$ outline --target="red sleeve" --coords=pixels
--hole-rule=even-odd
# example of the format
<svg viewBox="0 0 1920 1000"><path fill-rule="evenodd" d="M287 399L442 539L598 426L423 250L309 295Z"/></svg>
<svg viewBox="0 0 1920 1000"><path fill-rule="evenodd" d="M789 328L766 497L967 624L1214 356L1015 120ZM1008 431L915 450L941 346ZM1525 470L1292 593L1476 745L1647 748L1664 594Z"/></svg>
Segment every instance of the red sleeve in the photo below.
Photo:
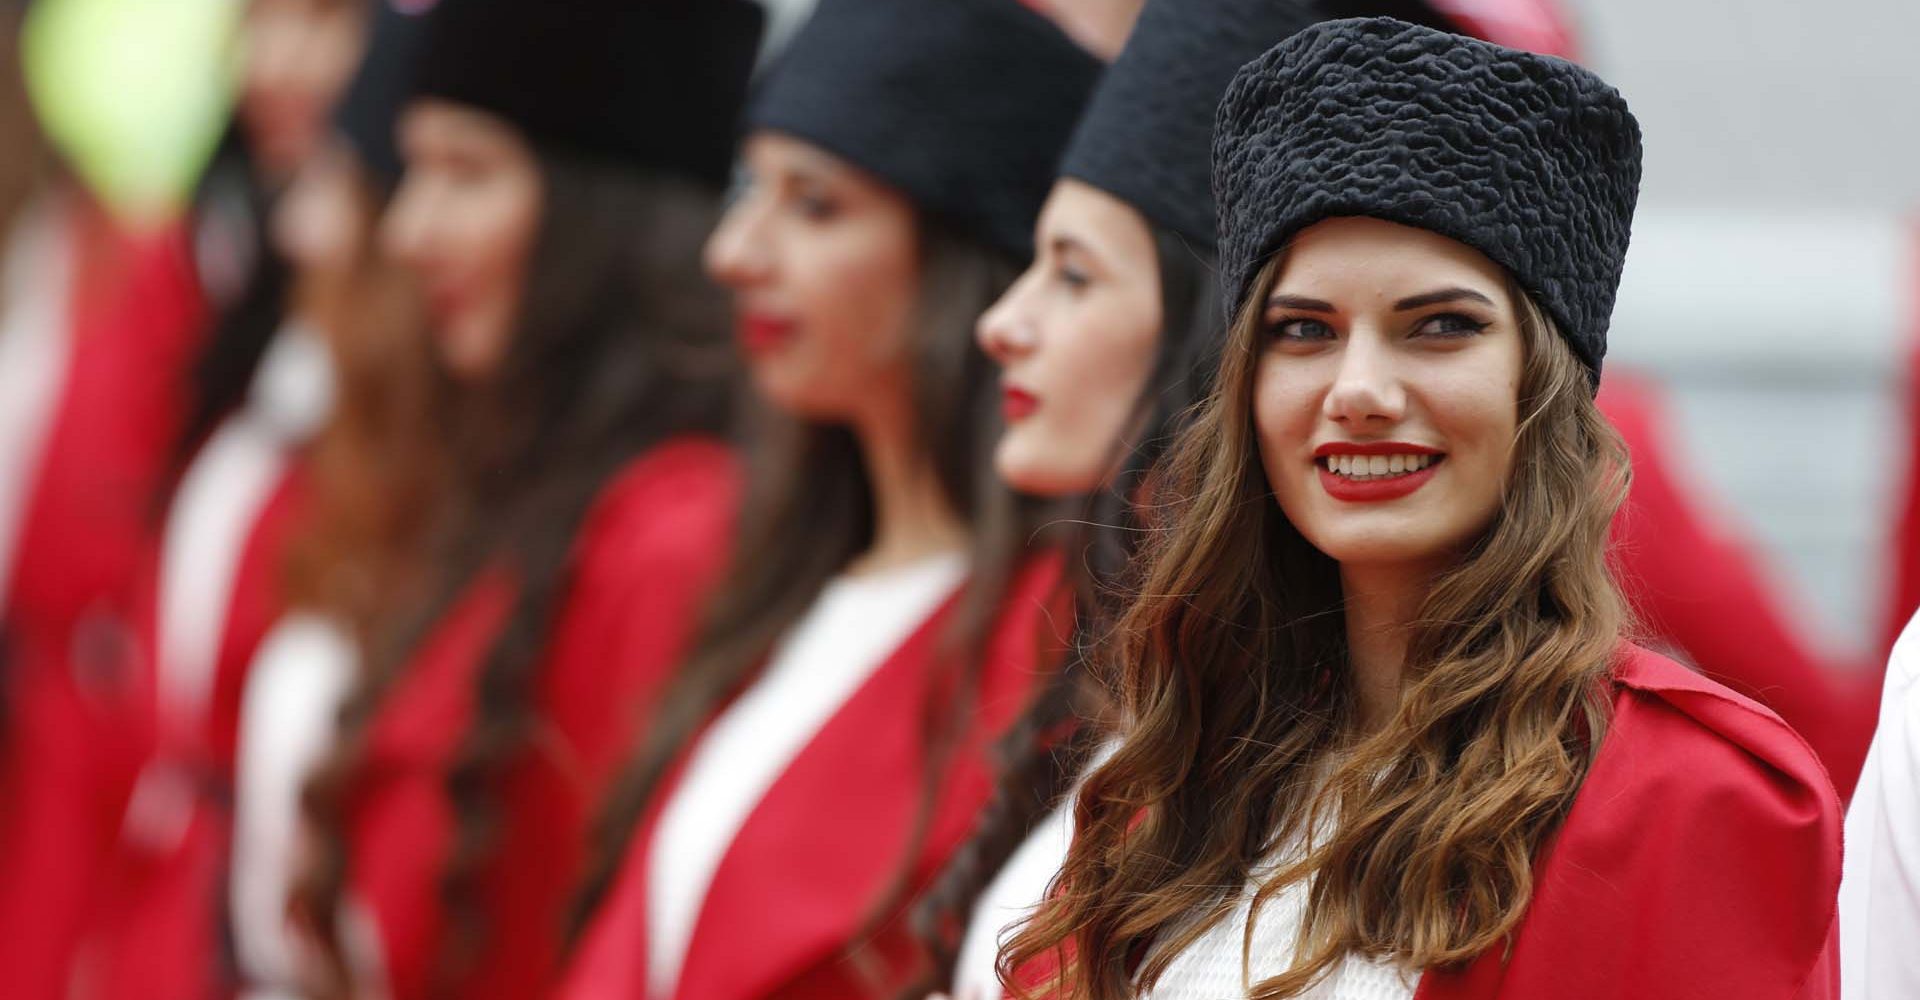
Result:
<svg viewBox="0 0 1920 1000"><path fill-rule="evenodd" d="M1806 738L1827 767L1843 796L1849 794L1863 762L1877 713L1877 674L1849 671L1821 661L1789 624L1749 548L1689 495L1676 473L1659 428L1667 425L1652 386L1615 373L1599 397L1602 409L1629 445L1635 476L1628 502L1615 521L1612 541L1614 570L1639 619L1659 642L1675 649L1707 675L1770 707Z"/></svg>
<svg viewBox="0 0 1920 1000"><path fill-rule="evenodd" d="M1497 947L1460 973L1428 973L1418 1000L1555 997L1559 1000L1726 998L1781 1000L1836 997L1835 917L1840 868L1841 809L1819 765L1802 741L1769 712L1667 661L1658 662L1658 686L1630 688L1617 700L1614 724L1569 816L1540 864L1534 897L1506 962Z"/></svg>

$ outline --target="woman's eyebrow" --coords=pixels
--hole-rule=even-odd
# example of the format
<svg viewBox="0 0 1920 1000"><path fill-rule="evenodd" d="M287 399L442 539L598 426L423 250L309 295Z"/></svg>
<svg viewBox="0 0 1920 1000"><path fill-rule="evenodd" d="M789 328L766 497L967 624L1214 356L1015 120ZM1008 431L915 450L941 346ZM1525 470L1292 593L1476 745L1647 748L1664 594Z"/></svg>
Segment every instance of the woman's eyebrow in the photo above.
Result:
<svg viewBox="0 0 1920 1000"><path fill-rule="evenodd" d="M1338 312L1333 305L1325 301L1301 296L1276 294L1270 297L1267 304L1269 308L1276 306L1311 312L1330 313Z"/></svg>
<svg viewBox="0 0 1920 1000"><path fill-rule="evenodd" d="M1490 298L1479 292L1459 287L1452 287L1405 298L1395 303L1394 307L1395 311L1406 311L1439 304L1461 300L1470 300L1479 302L1491 307L1496 305Z"/></svg>

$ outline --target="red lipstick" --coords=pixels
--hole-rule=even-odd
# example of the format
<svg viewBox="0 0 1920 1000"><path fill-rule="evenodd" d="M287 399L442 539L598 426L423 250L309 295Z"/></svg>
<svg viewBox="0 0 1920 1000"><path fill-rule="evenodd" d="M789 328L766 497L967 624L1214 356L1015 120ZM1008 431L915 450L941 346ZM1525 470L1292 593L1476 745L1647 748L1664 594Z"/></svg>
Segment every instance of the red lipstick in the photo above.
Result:
<svg viewBox="0 0 1920 1000"><path fill-rule="evenodd" d="M1003 387L1003 415L1008 422L1015 422L1032 415L1039 408L1039 398L1017 386L1007 385Z"/></svg>
<svg viewBox="0 0 1920 1000"><path fill-rule="evenodd" d="M1360 503L1389 501L1410 495L1430 481L1444 457L1444 452L1430 447L1401 442L1330 442L1317 447L1313 454L1316 460L1339 455L1421 455L1434 456L1433 461L1423 469L1361 480L1332 471L1327 465L1316 461L1316 470L1323 489L1336 500Z"/></svg>
<svg viewBox="0 0 1920 1000"><path fill-rule="evenodd" d="M779 349L791 338L794 328L793 321L761 314L747 313L738 318L737 336L742 349L750 355L763 355Z"/></svg>

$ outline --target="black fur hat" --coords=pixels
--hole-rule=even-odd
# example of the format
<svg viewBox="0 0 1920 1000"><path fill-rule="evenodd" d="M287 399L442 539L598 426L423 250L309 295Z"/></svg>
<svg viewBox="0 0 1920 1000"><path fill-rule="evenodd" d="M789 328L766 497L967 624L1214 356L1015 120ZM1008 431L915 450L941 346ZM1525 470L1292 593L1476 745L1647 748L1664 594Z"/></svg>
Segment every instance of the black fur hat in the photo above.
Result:
<svg viewBox="0 0 1920 1000"><path fill-rule="evenodd" d="M1218 110L1214 141L1214 189L1220 215L1221 276L1229 307L1238 308L1260 266L1302 228L1333 216L1369 216L1429 230L1470 245L1506 269L1548 310L1597 383L1641 177L1642 135L1618 91L1576 64L1384 18L1328 21L1298 33L1240 69Z"/></svg>
<svg viewBox="0 0 1920 1000"><path fill-rule="evenodd" d="M730 174L740 112L759 42L764 11L752 0L440 0L427 15L427 36L412 94L469 105L493 113L521 129L533 141L724 185Z"/></svg>
<svg viewBox="0 0 1920 1000"><path fill-rule="evenodd" d="M1101 68L1098 60L1074 44L1053 24L1015 0L824 0L771 70L748 116L751 126L790 134L848 160L903 191L922 210L944 218L967 233L1024 261L1031 255L1032 228L1070 134Z"/></svg>
<svg viewBox="0 0 1920 1000"><path fill-rule="evenodd" d="M1214 112L1236 70L1273 44L1319 19L1305 0L1148 0L1121 55L1104 76L1075 135L1059 173L1084 181L1129 203L1155 224L1210 252L1215 245L1216 225L1211 186L1210 143Z"/></svg>

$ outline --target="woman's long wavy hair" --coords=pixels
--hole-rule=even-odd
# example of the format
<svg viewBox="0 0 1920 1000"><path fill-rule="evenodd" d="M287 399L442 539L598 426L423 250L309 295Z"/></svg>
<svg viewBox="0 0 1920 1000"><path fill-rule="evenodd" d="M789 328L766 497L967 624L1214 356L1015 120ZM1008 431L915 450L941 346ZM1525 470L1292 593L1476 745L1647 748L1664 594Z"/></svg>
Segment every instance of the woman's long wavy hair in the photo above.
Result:
<svg viewBox="0 0 1920 1000"><path fill-rule="evenodd" d="M826 585L873 542L876 525L872 486L858 440L848 427L792 419L763 406L759 414L733 563L705 614L702 627L610 800L596 837L596 860L581 890L573 925L577 935L606 896L646 809L679 756L709 718L752 681L776 641L808 611ZM880 992L898 985L899 971L874 967L860 945L921 889L911 865L929 831L935 800L975 703L981 652L1019 564L1032 548L1044 518L1042 505L1011 493L992 472L992 454L997 440L998 372L973 342L973 324L1018 274L1013 260L955 232L936 217L919 218L920 290L910 340L914 420L920 452L936 473L947 502L969 528L969 579L943 639L927 704L916 707L926 721L920 798L901 867L873 903L865 925L846 953Z"/></svg>
<svg viewBox="0 0 1920 1000"><path fill-rule="evenodd" d="M1511 284L1525 342L1514 458L1499 512L1461 560L1434 582L1410 634L1400 707L1378 732L1360 733L1337 565L1310 545L1278 509L1260 464L1252 406L1264 302L1284 258L1267 265L1232 325L1213 392L1168 457L1163 505L1145 511L1150 527L1132 592L1107 648L1127 737L1112 758L1091 773L1075 806L1076 838L1046 902L1001 953L1001 977L1016 996L1032 995L1014 973L1056 966L1058 997L1117 1000L1153 984L1178 954L1229 912L1261 862L1286 862L1256 889L1255 907L1288 885L1309 882L1309 900L1291 966L1252 989L1258 999L1298 996L1353 952L1418 968L1458 966L1509 939L1533 894L1532 860L1569 809L1609 720L1608 679L1627 616L1605 563L1607 532L1630 476L1623 446L1594 405L1589 377L1532 299ZM1298 859L1275 851L1311 840Z"/></svg>
<svg viewBox="0 0 1920 1000"><path fill-rule="evenodd" d="M481 882L505 823L500 796L510 770L541 746L543 721L537 712L537 673L554 624L568 597L577 531L602 488L631 459L677 433L723 433L732 424L735 371L723 299L698 272L699 249L718 216L719 196L702 186L540 148L545 200L519 321L500 377L458 399L449 428L453 468L431 545L438 577L427 586L428 596L370 654L368 667L342 708L336 746L308 787L304 805L321 847L296 892L295 910L318 941L342 992L351 981L338 931L341 896L349 877L348 832L354 783L372 722L413 651L483 570L504 568L515 585L513 602L475 677L473 716L444 780L454 814L453 844L440 878L449 923L435 960L433 988L441 995L459 995L462 980L484 947L513 945L489 939L481 906Z"/></svg>
<svg viewBox="0 0 1920 1000"><path fill-rule="evenodd" d="M1073 646L1063 668L1045 677L1029 709L1009 728L997 747L999 771L995 793L968 839L914 910L914 927L933 960L927 978L901 992L901 1000L917 999L951 986L960 947L976 902L1018 847L1060 801L1107 731L1107 688L1091 672L1087 654L1117 610L1114 585L1138 548L1142 528L1133 511L1150 487L1149 479L1179 424L1205 392L1217 360L1223 318L1211 254L1196 251L1177 234L1152 224L1163 322L1153 369L1134 404L1128 432L1112 446L1111 477L1084 500L1082 513L1064 539L1075 606Z"/></svg>
<svg viewBox="0 0 1920 1000"><path fill-rule="evenodd" d="M412 277L378 248L377 227L389 194L377 178L356 163L353 167L358 241L347 266L339 272L297 274L292 295L294 312L323 330L335 372L332 414L311 445L305 459L309 505L288 551L286 599L290 607L321 613L344 626L363 649L380 641L375 633L392 608L417 604L427 571L425 540L450 470L438 429L451 422L452 384L433 359L425 312Z"/></svg>

